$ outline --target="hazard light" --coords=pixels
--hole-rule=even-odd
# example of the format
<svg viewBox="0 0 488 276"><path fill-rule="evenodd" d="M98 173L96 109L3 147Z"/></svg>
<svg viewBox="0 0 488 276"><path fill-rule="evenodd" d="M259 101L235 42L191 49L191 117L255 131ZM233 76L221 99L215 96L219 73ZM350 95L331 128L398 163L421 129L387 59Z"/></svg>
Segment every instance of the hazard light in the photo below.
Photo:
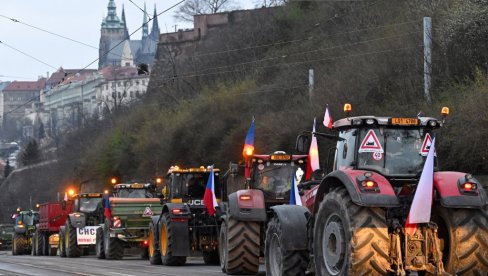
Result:
<svg viewBox="0 0 488 276"><path fill-rule="evenodd" d="M172 209L171 211L174 215L178 215L182 213L182 210L180 209Z"/></svg>
<svg viewBox="0 0 488 276"><path fill-rule="evenodd" d="M69 189L68 194L69 196L73 196L75 193L74 189Z"/></svg>
<svg viewBox="0 0 488 276"><path fill-rule="evenodd" d="M146 240L144 240L143 243L144 246L148 246L148 241Z"/></svg>
<svg viewBox="0 0 488 276"><path fill-rule="evenodd" d="M345 104L344 105L344 111L347 115L348 114L352 111L352 107L351 104L347 103Z"/></svg>
<svg viewBox="0 0 488 276"><path fill-rule="evenodd" d="M239 198L239 200L245 201L249 201L253 198L252 197L251 195L240 195Z"/></svg>
<svg viewBox="0 0 488 276"><path fill-rule="evenodd" d="M475 183L470 182L466 182L464 183L459 185L459 189L462 194L473 195L478 195L478 185Z"/></svg>
<svg viewBox="0 0 488 276"><path fill-rule="evenodd" d="M442 107L441 112L442 116L448 116L449 114L449 108L447 107Z"/></svg>

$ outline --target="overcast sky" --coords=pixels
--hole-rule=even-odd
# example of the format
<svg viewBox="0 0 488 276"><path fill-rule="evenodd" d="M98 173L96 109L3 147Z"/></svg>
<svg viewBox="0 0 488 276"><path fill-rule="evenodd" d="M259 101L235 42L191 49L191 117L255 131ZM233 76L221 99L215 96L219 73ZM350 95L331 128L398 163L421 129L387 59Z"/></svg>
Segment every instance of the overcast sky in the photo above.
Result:
<svg viewBox="0 0 488 276"><path fill-rule="evenodd" d="M0 81L34 81L41 75L45 76L47 72L52 73L60 67L67 69L81 69L93 62L88 68L98 68L98 49L79 44L33 28L35 27L82 42L97 48L99 44L101 23L103 18L107 13L108 0L0 0L0 63ZM130 34L142 25L143 13L133 3L141 7L146 3L147 11L152 17L155 3L158 14L182 0L131 0L115 0L117 8L117 16L121 15L122 5L124 5L129 30ZM178 28L192 27L190 23L174 22L173 13L177 7L157 17L161 33L174 31L174 25L178 24ZM251 9L255 7L258 0L235 0L241 9ZM139 31L130 37L137 39L141 39L141 32ZM23 23L16 23L4 17L15 19ZM11 48L16 49L35 58L35 59L29 57ZM149 25L149 31L152 26L152 21ZM44 64L34 59L41 60Z"/></svg>

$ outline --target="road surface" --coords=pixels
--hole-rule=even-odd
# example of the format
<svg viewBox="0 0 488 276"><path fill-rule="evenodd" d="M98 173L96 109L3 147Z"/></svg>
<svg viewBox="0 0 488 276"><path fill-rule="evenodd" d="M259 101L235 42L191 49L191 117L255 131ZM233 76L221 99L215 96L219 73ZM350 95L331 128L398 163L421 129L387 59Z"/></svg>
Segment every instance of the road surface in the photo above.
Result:
<svg viewBox="0 0 488 276"><path fill-rule="evenodd" d="M48 276L69 275L96 276L100 275L107 276L123 276L156 275L171 276L204 275L226 275L221 272L220 266L211 266L203 264L203 259L194 257L188 258L187 265L180 267L158 266L150 265L148 260L142 260L137 257L126 257L122 260L100 260L93 256L85 256L78 258L61 258L58 256L32 256L28 255L16 256L12 256L10 251L0 251L0 276L5 275L19 276L32 275L44 275ZM265 275L262 265L260 275Z"/></svg>

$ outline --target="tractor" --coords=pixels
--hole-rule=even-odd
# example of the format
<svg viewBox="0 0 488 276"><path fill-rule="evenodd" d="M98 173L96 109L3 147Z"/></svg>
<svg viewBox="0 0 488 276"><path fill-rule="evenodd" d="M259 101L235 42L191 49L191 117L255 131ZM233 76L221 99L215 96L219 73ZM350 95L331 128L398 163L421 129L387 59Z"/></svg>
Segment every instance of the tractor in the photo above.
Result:
<svg viewBox="0 0 488 276"><path fill-rule="evenodd" d="M209 176L214 175L214 189L216 198L220 201L221 190L219 180L220 169L215 169L202 167L196 168L181 168L173 165L168 171L164 190L166 195L162 202L162 212L158 215L152 217L149 226L149 258L151 264L160 264L172 266L185 264L188 256L202 253L205 264L219 264L218 245L218 230L220 226L220 220L210 213L204 204L204 196Z"/></svg>
<svg viewBox="0 0 488 276"><path fill-rule="evenodd" d="M15 218L14 233L12 241L12 255L16 255L31 254L32 246L32 236L35 230L37 224L39 220L39 214L37 211L27 210L21 211L19 208L17 213L12 216Z"/></svg>
<svg viewBox="0 0 488 276"><path fill-rule="evenodd" d="M64 226L60 226L60 234L59 238L60 244L60 257L79 257L82 255L87 255L89 251L95 249L96 239L96 233L100 223L104 221L103 212L104 210L102 204L104 193L81 193L72 196L71 200L73 201L73 209L66 219Z"/></svg>
<svg viewBox="0 0 488 276"><path fill-rule="evenodd" d="M449 108L442 108L443 120L430 117L385 117L367 116L347 117L334 122L331 133L312 133L319 137L334 139L336 143L333 167L318 184L306 182L300 184L303 206L273 206L274 220L267 228L266 253L266 275L292 275L294 264L300 264L305 257L309 260L307 268L293 275L304 275L307 270L318 275L488 275L488 231L487 196L480 183L469 173L440 170L435 152L435 135L443 124ZM310 133L297 137L297 151L308 152ZM352 110L347 103L345 111Z"/></svg>
<svg viewBox="0 0 488 276"><path fill-rule="evenodd" d="M305 171L307 162L307 155L291 155L281 151L266 155L254 154L253 150L246 153L245 170L245 178L239 174L240 166L236 163L231 163L229 171L224 178L224 183L235 183L234 179L241 179L241 189L228 195L228 202L223 204L222 213L222 221L219 239L219 252L222 271L228 274L255 274L259 271L260 257L264 256L265 238L266 229L272 217L272 207L289 203L291 190L295 178L297 183L299 183Z"/></svg>

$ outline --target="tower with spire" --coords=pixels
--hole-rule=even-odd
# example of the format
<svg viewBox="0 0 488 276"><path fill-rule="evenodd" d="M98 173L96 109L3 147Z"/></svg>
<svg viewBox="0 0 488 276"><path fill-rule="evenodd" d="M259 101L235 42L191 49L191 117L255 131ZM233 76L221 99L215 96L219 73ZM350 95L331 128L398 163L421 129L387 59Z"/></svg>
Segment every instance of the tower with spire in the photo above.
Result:
<svg viewBox="0 0 488 276"><path fill-rule="evenodd" d="M146 2L144 6L142 32L142 36L141 40L133 40L130 38L124 6L122 9L121 18L117 17L115 0L109 0L107 10L107 15L103 20L101 26L101 33L99 49L99 69L109 66L119 67L128 65L145 63L150 66L154 63L160 32L157 17L156 4L154 8L154 15L151 32L149 34L149 22L148 15L146 11Z"/></svg>

